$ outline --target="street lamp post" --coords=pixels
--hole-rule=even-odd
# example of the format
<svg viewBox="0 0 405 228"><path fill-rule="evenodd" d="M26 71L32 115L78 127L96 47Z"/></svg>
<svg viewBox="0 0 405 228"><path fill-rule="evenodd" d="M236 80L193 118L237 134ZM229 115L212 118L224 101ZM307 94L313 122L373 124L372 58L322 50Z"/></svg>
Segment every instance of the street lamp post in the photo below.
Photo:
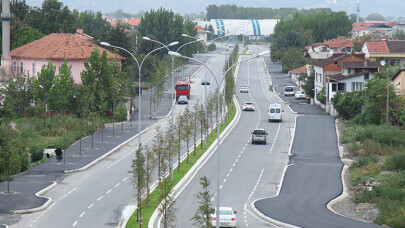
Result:
<svg viewBox="0 0 405 228"><path fill-rule="evenodd" d="M130 54L135 60L138 66L138 104L139 108L138 112L138 149L141 148L141 102L140 93L141 87L140 89L141 83L141 72L142 66L145 60L149 55L158 50L165 48L167 48L167 46L159 47L159 48L154 49L148 53L147 53L143 59L139 65L139 63L135 56L129 51L126 49L118 46L112 45L106 42L102 42L99 44L106 46L117 48L122 50ZM172 43L168 45L169 46L177 45L179 43L177 42L172 42ZM144 40L151 40L151 39L147 37L143 37Z"/></svg>
<svg viewBox="0 0 405 228"><path fill-rule="evenodd" d="M246 59L237 62L227 69L223 75L220 82L216 79L215 75L211 69L204 63L200 60L181 55L180 53L174 52L169 51L169 55L173 56L182 57L191 60L193 60L199 63L208 69L213 76L217 86L217 112L219 112L220 108L220 101L219 103L220 95L220 87L225 77L225 76L228 72L230 70L237 65L243 62L265 55L269 53L268 51L263 52ZM217 123L217 190L216 211L216 217L219 218L220 193L220 131L219 127L220 117L218 114ZM216 227L218 228L219 226L219 219L217 219L216 222Z"/></svg>

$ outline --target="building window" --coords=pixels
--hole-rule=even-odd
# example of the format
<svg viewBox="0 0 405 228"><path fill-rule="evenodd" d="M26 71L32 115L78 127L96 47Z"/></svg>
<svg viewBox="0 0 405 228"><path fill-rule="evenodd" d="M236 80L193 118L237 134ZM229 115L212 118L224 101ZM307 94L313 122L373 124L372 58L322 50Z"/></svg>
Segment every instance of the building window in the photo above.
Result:
<svg viewBox="0 0 405 228"><path fill-rule="evenodd" d="M23 73L24 71L23 63L21 60L20 65L20 73Z"/></svg>
<svg viewBox="0 0 405 228"><path fill-rule="evenodd" d="M364 80L369 80L369 73L366 73L364 76Z"/></svg>
<svg viewBox="0 0 405 228"><path fill-rule="evenodd" d="M337 86L337 84L332 84L332 92L336 92Z"/></svg>
<svg viewBox="0 0 405 228"><path fill-rule="evenodd" d="M359 91L363 90L363 83L361 82L352 82L352 91Z"/></svg>
<svg viewBox="0 0 405 228"><path fill-rule="evenodd" d="M35 63L32 63L32 74L35 75Z"/></svg>
<svg viewBox="0 0 405 228"><path fill-rule="evenodd" d="M16 61L13 61L13 72L16 72L17 70L17 65Z"/></svg>
<svg viewBox="0 0 405 228"><path fill-rule="evenodd" d="M345 83L338 83L338 91L343 92L345 92Z"/></svg>

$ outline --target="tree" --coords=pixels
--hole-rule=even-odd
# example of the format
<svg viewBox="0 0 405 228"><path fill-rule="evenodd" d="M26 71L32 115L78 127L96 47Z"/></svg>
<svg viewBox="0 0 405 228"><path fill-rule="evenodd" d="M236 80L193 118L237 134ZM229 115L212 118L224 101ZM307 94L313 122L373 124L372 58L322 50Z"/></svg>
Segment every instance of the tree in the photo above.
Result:
<svg viewBox="0 0 405 228"><path fill-rule="evenodd" d="M153 149L146 148L146 154L145 159L146 159L145 163L146 163L145 173L145 177L147 196L147 205L145 206L149 207L150 197L150 184L152 180L152 176L155 168L156 160L155 154L153 150Z"/></svg>
<svg viewBox="0 0 405 228"><path fill-rule="evenodd" d="M285 49L283 56L280 61L282 65L282 72L286 73L290 71L291 70L298 68L306 64L307 62L303 54L303 51L295 47L289 47Z"/></svg>
<svg viewBox="0 0 405 228"><path fill-rule="evenodd" d="M105 50L100 58L100 55L98 49L94 49L91 54L87 61L84 62L85 70L81 72L82 85L80 88L80 100L82 104L86 111L95 112L100 112L107 107L111 107L117 99L115 98L122 93L116 90L120 89L111 71L116 68L109 66ZM120 75L114 75L118 77Z"/></svg>
<svg viewBox="0 0 405 228"><path fill-rule="evenodd" d="M316 99L320 102L322 103L320 104L326 104L326 94L325 87L322 87L321 91L319 91L316 95Z"/></svg>
<svg viewBox="0 0 405 228"><path fill-rule="evenodd" d="M133 185L136 192L137 206L137 223L142 216L141 211L142 207L143 195L145 192L146 173L145 168L145 157L142 152L143 149L141 145L136 151L136 158L132 160L131 170L129 172L131 175L131 181Z"/></svg>
<svg viewBox="0 0 405 228"><path fill-rule="evenodd" d="M171 122L165 133L164 140L165 143L164 147L167 154L167 156L165 156L166 160L167 158L169 171L170 181L174 180L173 179L172 172L173 167L172 160L172 156L176 154L177 148L177 139L175 129L175 127Z"/></svg>
<svg viewBox="0 0 405 228"><path fill-rule="evenodd" d="M32 93L32 80L25 75L21 74L15 78L11 78L3 84L5 86L0 89L3 99L4 97L3 104L3 109L9 110L11 114L16 114L20 117L24 115L25 109L29 106L33 96Z"/></svg>
<svg viewBox="0 0 405 228"><path fill-rule="evenodd" d="M165 144L163 134L161 131L159 124L155 129L156 129L156 135L153 141L152 151L153 151L155 159L154 161L154 165L153 166L157 167L158 183L158 189L160 193L161 187L161 183L164 178L165 173L168 169L166 161L167 154L165 148Z"/></svg>
<svg viewBox="0 0 405 228"><path fill-rule="evenodd" d="M196 156L196 152L197 144L196 145L197 136L200 124L199 121L199 110L198 112L199 106L199 102L198 99L194 106L194 110L191 114L192 124L193 128L192 132L193 136L193 140L194 148L193 146L194 156ZM202 143L202 138L201 141Z"/></svg>
<svg viewBox="0 0 405 228"><path fill-rule="evenodd" d="M194 119L192 114L189 109L187 105L183 114L184 117L183 120L184 121L183 126L182 137L186 143L187 162L188 164L189 162L189 142L192 136L194 123Z"/></svg>
<svg viewBox="0 0 405 228"><path fill-rule="evenodd" d="M51 61L50 62L49 60L48 65L43 65L41 70L42 71L38 73L38 78L34 80L33 85L33 96L34 100L38 103L42 100L43 104L47 104L47 98L49 99L51 96L51 90L53 86L54 88L56 77L56 66L53 65ZM45 109L44 112L46 111Z"/></svg>
<svg viewBox="0 0 405 228"><path fill-rule="evenodd" d="M31 27L25 26L18 28L14 38L14 42L11 42L11 48L14 49L29 43L38 39L42 38L44 35L36 29Z"/></svg>
<svg viewBox="0 0 405 228"><path fill-rule="evenodd" d="M68 7L63 5L63 3L56 0L46 0L42 3L41 8L35 7L31 9L28 15L26 20L27 24L34 28L38 29L42 34L58 33L62 32L67 33L73 33L75 30L76 19Z"/></svg>
<svg viewBox="0 0 405 228"><path fill-rule="evenodd" d="M314 83L315 77L313 73L313 70L310 71L312 71L311 75L308 76L304 78L304 85L302 87L306 95L308 95L312 98L314 98Z"/></svg>
<svg viewBox="0 0 405 228"><path fill-rule="evenodd" d="M176 134L176 144L178 159L178 172L182 171L181 170L181 141L183 133L183 129L184 123L183 124L184 117L183 115L179 115L176 120L175 128Z"/></svg>
<svg viewBox="0 0 405 228"><path fill-rule="evenodd" d="M160 195L161 203L159 207L159 211L162 215L162 222L163 228L169 228L174 227L173 223L177 220L175 212L176 212L176 208L174 207L175 203L175 201L171 193L172 193L171 188L172 190L171 181L166 178L162 182L162 190Z"/></svg>
<svg viewBox="0 0 405 228"><path fill-rule="evenodd" d="M196 221L192 224L194 225L203 228L210 228L211 226L210 222L211 220L211 213L212 215L215 211L216 210L212 207L212 203L211 198L212 198L214 194L211 194L208 189L210 185L210 183L209 179L206 176L200 177L200 183L203 189L203 191L198 193L196 196L197 197L199 206L192 220Z"/></svg>
<svg viewBox="0 0 405 228"><path fill-rule="evenodd" d="M49 100L50 109L58 110L67 110L70 101L73 93L73 79L71 75L71 68L72 66L67 64L67 60L65 60L65 61L59 68L59 75L56 76L54 82L54 86L50 89L50 93Z"/></svg>
<svg viewBox="0 0 405 228"><path fill-rule="evenodd" d="M363 91L356 91L352 92L347 92L343 95L339 92L337 92L332 100L332 102L335 108L343 119L348 120L353 118L360 114L362 112L362 108L364 104Z"/></svg>
<svg viewBox="0 0 405 228"><path fill-rule="evenodd" d="M94 37L94 41L97 42L105 41L107 37L109 30L110 32L111 26L109 22L104 18L101 12L96 13L92 11L86 10L88 11L81 12L79 15L77 22L77 28L82 28L85 33L93 37Z"/></svg>

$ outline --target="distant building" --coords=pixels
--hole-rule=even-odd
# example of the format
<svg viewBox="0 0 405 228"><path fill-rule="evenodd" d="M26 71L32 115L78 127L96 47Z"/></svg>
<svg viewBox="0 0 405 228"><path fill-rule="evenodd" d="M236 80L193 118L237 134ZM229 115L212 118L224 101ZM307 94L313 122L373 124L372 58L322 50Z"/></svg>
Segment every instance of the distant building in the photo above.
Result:
<svg viewBox="0 0 405 228"><path fill-rule="evenodd" d="M202 38L204 40L204 44L205 43L209 42L207 40L207 31L206 31L203 29L202 29L200 25L196 25L195 28L197 31L197 37L198 39Z"/></svg>
<svg viewBox="0 0 405 228"><path fill-rule="evenodd" d="M258 40L268 38L274 31L275 27L280 20L278 19L251 20L226 19L210 19L210 23L214 29L214 33L221 36L228 35L246 35L249 39Z"/></svg>
<svg viewBox="0 0 405 228"><path fill-rule="evenodd" d="M316 43L306 47L307 53L306 52L306 57L312 60L319 60L326 59L332 56L333 54L338 53L351 53L353 50L353 38L352 38L340 36L339 37L329 40L327 40L321 43Z"/></svg>
<svg viewBox="0 0 405 228"><path fill-rule="evenodd" d="M365 20L365 23L380 24L386 24L387 22L387 21L381 14L377 13L373 13L369 15L368 15Z"/></svg>
<svg viewBox="0 0 405 228"><path fill-rule="evenodd" d="M130 25L132 31L133 30L137 30L137 29L139 26L141 22L141 18L130 18L132 19L125 20L121 23L125 23Z"/></svg>
<svg viewBox="0 0 405 228"><path fill-rule="evenodd" d="M395 90L396 94L405 98L405 69L400 69L392 78L392 82L394 85Z"/></svg>
<svg viewBox="0 0 405 228"><path fill-rule="evenodd" d="M27 44L11 51L12 65L12 71L14 77L22 73L32 77L36 77L37 73L41 71L42 66L47 65L50 60L57 68L57 73L59 68L64 62L66 58L68 60L68 64L72 66L72 76L75 84L81 84L81 78L80 74L85 68L84 63L90 56L93 49L98 48L101 55L105 49L104 49L89 41L89 36L78 33L77 34L53 33L40 39ZM114 59L123 60L124 58L107 50L107 58Z"/></svg>

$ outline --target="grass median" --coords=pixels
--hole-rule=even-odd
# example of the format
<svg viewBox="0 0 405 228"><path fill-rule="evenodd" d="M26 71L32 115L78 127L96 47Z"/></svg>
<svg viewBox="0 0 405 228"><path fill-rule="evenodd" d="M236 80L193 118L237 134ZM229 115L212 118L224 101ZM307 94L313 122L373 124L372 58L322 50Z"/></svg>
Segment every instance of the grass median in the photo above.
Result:
<svg viewBox="0 0 405 228"><path fill-rule="evenodd" d="M208 143L201 148L198 144L195 157L191 152L189 158L189 163L187 163L187 159L184 159L181 163L181 169L180 173L176 168L174 171L172 186L172 188L179 182L196 163L206 151L210 147L217 137L217 130L218 129L214 128L212 134L209 135L208 139ZM160 203L160 195L157 188L151 192L150 197L149 207L142 208L143 228L148 227L148 225L150 218L154 212L158 207ZM127 223L126 228L132 228L139 227L140 223L136 221L137 211L135 211L131 216ZM227 127L234 118L236 114L236 107L235 104L230 114L230 118L227 118L227 122L220 126L220 134ZM145 199L144 205L146 205L146 201Z"/></svg>

